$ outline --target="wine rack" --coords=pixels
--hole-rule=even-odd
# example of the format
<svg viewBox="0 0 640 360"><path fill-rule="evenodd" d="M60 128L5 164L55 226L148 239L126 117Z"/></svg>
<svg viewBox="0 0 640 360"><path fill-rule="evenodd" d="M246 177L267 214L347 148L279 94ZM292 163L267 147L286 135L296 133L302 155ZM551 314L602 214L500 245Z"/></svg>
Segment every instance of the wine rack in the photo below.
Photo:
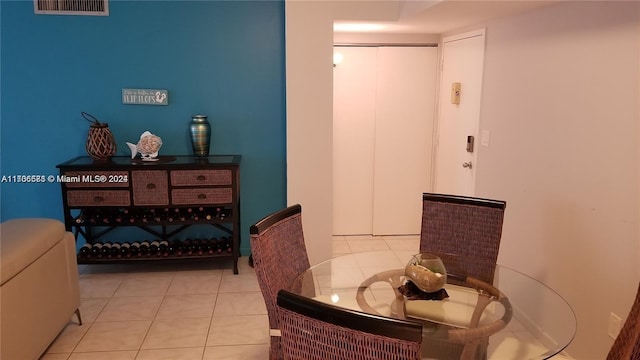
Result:
<svg viewBox="0 0 640 360"><path fill-rule="evenodd" d="M199 207L195 208L153 208L147 209L125 208L88 208L82 209L78 215L74 217L75 224L82 225L90 224L94 226L105 225L149 225L153 224L160 225L175 225L186 224L209 223L214 221L223 222L232 216L232 209L221 207Z"/></svg>
<svg viewBox="0 0 640 360"><path fill-rule="evenodd" d="M126 157L114 157L107 161L95 161L88 157L78 157L58 165L60 173L57 181L61 182L66 229L84 237L87 241L78 251L78 263L99 263L150 260L193 259L229 257L233 258L233 272L238 273L237 261L240 254L239 155L202 157L182 156L163 156L156 162L144 162ZM144 230L150 237L142 239L125 239L110 242L105 235L120 227L134 227ZM194 225L210 225L216 232L207 237L189 238L187 229Z"/></svg>
<svg viewBox="0 0 640 360"><path fill-rule="evenodd" d="M219 238L213 237L208 239L200 238L170 241L164 240L155 240L151 241L147 240L130 242L107 242L85 243L80 249L77 255L79 260L85 260L106 261L119 259L124 260L166 259L177 258L192 258L217 256L224 256L232 253L233 249L232 240L228 237L223 236Z"/></svg>

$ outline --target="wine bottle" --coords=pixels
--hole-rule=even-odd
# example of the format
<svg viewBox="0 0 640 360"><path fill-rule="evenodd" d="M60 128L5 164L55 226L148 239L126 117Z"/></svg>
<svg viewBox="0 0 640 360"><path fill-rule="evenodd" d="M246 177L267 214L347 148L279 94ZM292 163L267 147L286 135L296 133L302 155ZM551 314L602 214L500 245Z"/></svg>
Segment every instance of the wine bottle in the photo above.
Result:
<svg viewBox="0 0 640 360"><path fill-rule="evenodd" d="M79 256L83 258L87 258L91 256L92 254L92 244L88 243L86 243L80 248L79 252Z"/></svg>
<svg viewBox="0 0 640 360"><path fill-rule="evenodd" d="M167 240L163 240L159 242L158 251L159 255L165 257L169 256L169 243Z"/></svg>
<svg viewBox="0 0 640 360"><path fill-rule="evenodd" d="M217 253L217 244L215 236L208 239L209 254L213 254Z"/></svg>
<svg viewBox="0 0 640 360"><path fill-rule="evenodd" d="M132 257L139 256L140 254L140 249L141 245L140 242L136 241L132 242L129 249L130 255Z"/></svg>
<svg viewBox="0 0 640 360"><path fill-rule="evenodd" d="M125 243L120 244L120 257L124 257L128 258L131 257L131 253L130 248L131 250L131 244L127 242L123 242Z"/></svg>
<svg viewBox="0 0 640 360"><path fill-rule="evenodd" d="M137 220L137 218L136 213L127 209L124 209L123 212L124 216L126 220L127 221L132 224L136 222Z"/></svg>
<svg viewBox="0 0 640 360"><path fill-rule="evenodd" d="M215 242L215 244L216 252L219 254L223 253L224 247L221 240L216 238L214 238Z"/></svg>
<svg viewBox="0 0 640 360"><path fill-rule="evenodd" d="M208 221L212 220L214 217L214 215L210 209L206 208L202 208L202 218L203 218Z"/></svg>
<svg viewBox="0 0 640 360"><path fill-rule="evenodd" d="M203 253L206 254L210 255L214 253L214 250L210 240L205 238L201 240L201 245L203 249Z"/></svg>
<svg viewBox="0 0 640 360"><path fill-rule="evenodd" d="M103 242L100 251L100 257L108 258L110 256L111 244L112 246L111 242Z"/></svg>
<svg viewBox="0 0 640 360"><path fill-rule="evenodd" d="M121 244L117 242L115 242L111 244L109 257L116 258L122 257L120 252L121 248Z"/></svg>
<svg viewBox="0 0 640 360"><path fill-rule="evenodd" d="M147 217L148 217L149 222L161 222L161 220L160 211L154 208L150 208L152 209L148 209Z"/></svg>
<svg viewBox="0 0 640 360"><path fill-rule="evenodd" d="M165 221L168 220L169 212L169 208L162 208L164 209L159 209L157 210L155 220L156 218L156 222L160 223Z"/></svg>
<svg viewBox="0 0 640 360"><path fill-rule="evenodd" d="M194 250L193 241L189 238L184 241L184 245L185 249L184 253L189 256L193 254Z"/></svg>
<svg viewBox="0 0 640 360"><path fill-rule="evenodd" d="M78 224L83 224L85 221L85 215L84 213L80 213L75 219L75 222Z"/></svg>
<svg viewBox="0 0 640 360"><path fill-rule="evenodd" d="M198 209L200 208L194 208L192 212L192 218L198 219L200 220L204 220L204 214Z"/></svg>
<svg viewBox="0 0 640 360"><path fill-rule="evenodd" d="M149 255L154 256L158 256L159 254L159 247L160 241L158 240L154 240L150 243L149 248Z"/></svg>
<svg viewBox="0 0 640 360"><path fill-rule="evenodd" d="M123 221L123 215L121 210L120 209L116 209L114 214L113 219L115 223L122 223Z"/></svg>
<svg viewBox="0 0 640 360"><path fill-rule="evenodd" d="M90 223L95 224L98 222L99 214L99 210L96 209L88 215L89 221Z"/></svg>
<svg viewBox="0 0 640 360"><path fill-rule="evenodd" d="M146 240L145 240L140 243L139 253L141 256L145 256L149 255L149 248L150 242Z"/></svg>
<svg viewBox="0 0 640 360"><path fill-rule="evenodd" d="M204 209L203 207L199 207L193 210L193 216L192 216L195 221L200 221L205 220L205 216Z"/></svg>
<svg viewBox="0 0 640 360"><path fill-rule="evenodd" d="M110 224L112 215L110 212L111 211L104 210L106 211L102 211L99 222L103 223L104 224Z"/></svg>
<svg viewBox="0 0 640 360"><path fill-rule="evenodd" d="M201 239L195 239L194 241L194 245L195 249L194 252L198 255L200 256L204 254L205 250Z"/></svg>
<svg viewBox="0 0 640 360"><path fill-rule="evenodd" d="M199 241L199 240L200 239L196 238L192 240L188 248L190 248L191 252L190 255L198 255Z"/></svg>
<svg viewBox="0 0 640 360"><path fill-rule="evenodd" d="M209 241L211 250L211 254L217 254L219 250L217 240L215 237L212 237Z"/></svg>
<svg viewBox="0 0 640 360"><path fill-rule="evenodd" d="M101 249L103 245L102 243L96 243L92 245L91 250L91 255L95 257L100 257L101 253Z"/></svg>
<svg viewBox="0 0 640 360"><path fill-rule="evenodd" d="M224 248L226 251L226 252L230 253L232 252L232 248L231 239L228 237L222 237L222 240Z"/></svg>
<svg viewBox="0 0 640 360"><path fill-rule="evenodd" d="M183 242L179 240L174 243L174 248L176 255L181 256L184 254L185 250Z"/></svg>

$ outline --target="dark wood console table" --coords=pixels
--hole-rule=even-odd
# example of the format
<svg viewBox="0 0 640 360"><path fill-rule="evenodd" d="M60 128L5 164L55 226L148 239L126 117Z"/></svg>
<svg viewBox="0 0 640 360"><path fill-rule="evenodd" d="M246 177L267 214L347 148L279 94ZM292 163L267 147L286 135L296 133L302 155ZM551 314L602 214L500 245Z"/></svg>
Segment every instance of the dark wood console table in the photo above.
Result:
<svg viewBox="0 0 640 360"><path fill-rule="evenodd" d="M92 248L95 252L81 250L78 254L78 263L101 263L143 260L232 257L233 261L233 272L237 274L240 243L240 155L216 155L204 157L184 156L160 156L157 161L145 161L122 156L113 157L106 161L96 161L86 156L75 158L56 166L60 172L58 180L61 184L66 229L85 237L87 249ZM131 239L132 242L108 242L113 248L109 253L96 251L107 243L101 240L102 236L119 227L137 227L154 236L151 242L152 252L145 248L144 254L139 251L140 239ZM176 239L176 235L196 224L209 224L226 235L219 238L197 239L186 241Z"/></svg>

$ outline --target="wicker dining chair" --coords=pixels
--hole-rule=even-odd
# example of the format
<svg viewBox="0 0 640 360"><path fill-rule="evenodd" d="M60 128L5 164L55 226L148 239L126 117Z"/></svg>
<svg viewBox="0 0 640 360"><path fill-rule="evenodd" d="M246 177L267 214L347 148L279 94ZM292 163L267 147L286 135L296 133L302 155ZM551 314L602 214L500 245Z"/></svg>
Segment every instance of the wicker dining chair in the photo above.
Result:
<svg viewBox="0 0 640 360"><path fill-rule="evenodd" d="M316 301L282 289L277 295L277 304L280 309L280 318L284 359L326 360L331 359L370 360L417 360L421 358L422 333L422 324L416 321L393 319L340 308L327 303Z"/></svg>
<svg viewBox="0 0 640 360"><path fill-rule="evenodd" d="M298 276L310 267L303 234L301 214L301 207L298 203L269 215L250 227L250 244L254 268L266 306L269 320L271 341L270 352L270 360L277 360L282 359L281 341L279 333L278 309L276 303L278 291L290 287Z"/></svg>
<svg viewBox="0 0 640 360"><path fill-rule="evenodd" d="M502 231L503 221L506 205L505 201L455 195L424 193L420 246L420 253L427 252L438 255L444 263L448 274L455 274L446 280L454 284L466 286L463 282L455 279L472 277L488 284L493 284ZM428 357L458 359L470 356L464 346L449 341L429 341L425 343ZM485 337L477 346L471 358L478 359L486 359L489 337ZM485 309L481 306L475 309L480 313ZM478 325L470 322L469 327L472 328ZM477 304L483 304L479 295Z"/></svg>
<svg viewBox="0 0 640 360"><path fill-rule="evenodd" d="M488 283L492 285L499 250L506 202L504 201L454 195L423 193L423 208L420 241L420 252L429 252L440 256L445 264L447 271L462 276L470 276Z"/></svg>
<svg viewBox="0 0 640 360"><path fill-rule="evenodd" d="M623 326L607 356L607 360L635 360L640 359L640 284L633 304L629 314Z"/></svg>

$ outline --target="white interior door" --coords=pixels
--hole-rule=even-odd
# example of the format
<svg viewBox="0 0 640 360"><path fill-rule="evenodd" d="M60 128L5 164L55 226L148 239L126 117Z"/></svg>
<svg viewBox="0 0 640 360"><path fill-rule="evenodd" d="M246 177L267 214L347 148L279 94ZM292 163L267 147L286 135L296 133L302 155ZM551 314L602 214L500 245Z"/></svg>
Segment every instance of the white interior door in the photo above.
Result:
<svg viewBox="0 0 640 360"><path fill-rule="evenodd" d="M431 176L433 152L433 127L436 89L437 61L437 47L335 47L334 51L341 54L343 61L334 68L333 176L333 234L338 235L371 234L417 234L420 230L421 208L421 193L431 189Z"/></svg>
<svg viewBox="0 0 640 360"><path fill-rule="evenodd" d="M373 218L373 235L398 234L420 234L422 207L422 193L431 189L431 180L433 145L433 133L437 77L437 47L380 47L378 54L378 74L377 79L375 136Z"/></svg>
<svg viewBox="0 0 640 360"><path fill-rule="evenodd" d="M477 148L480 144L478 133L481 99L485 41L484 30L481 30L443 39L442 56L442 67L439 98L438 142L436 153L435 180L434 191L442 193L473 196L475 191L475 176L477 165ZM460 84L459 104L455 104L453 97L453 84ZM467 151L467 143L469 135L474 138L473 152Z"/></svg>
<svg viewBox="0 0 640 360"><path fill-rule="evenodd" d="M373 215L373 184L375 113L377 58L378 49L374 47L336 47L333 52L342 55L342 62L334 68L333 101L333 234L371 234Z"/></svg>

